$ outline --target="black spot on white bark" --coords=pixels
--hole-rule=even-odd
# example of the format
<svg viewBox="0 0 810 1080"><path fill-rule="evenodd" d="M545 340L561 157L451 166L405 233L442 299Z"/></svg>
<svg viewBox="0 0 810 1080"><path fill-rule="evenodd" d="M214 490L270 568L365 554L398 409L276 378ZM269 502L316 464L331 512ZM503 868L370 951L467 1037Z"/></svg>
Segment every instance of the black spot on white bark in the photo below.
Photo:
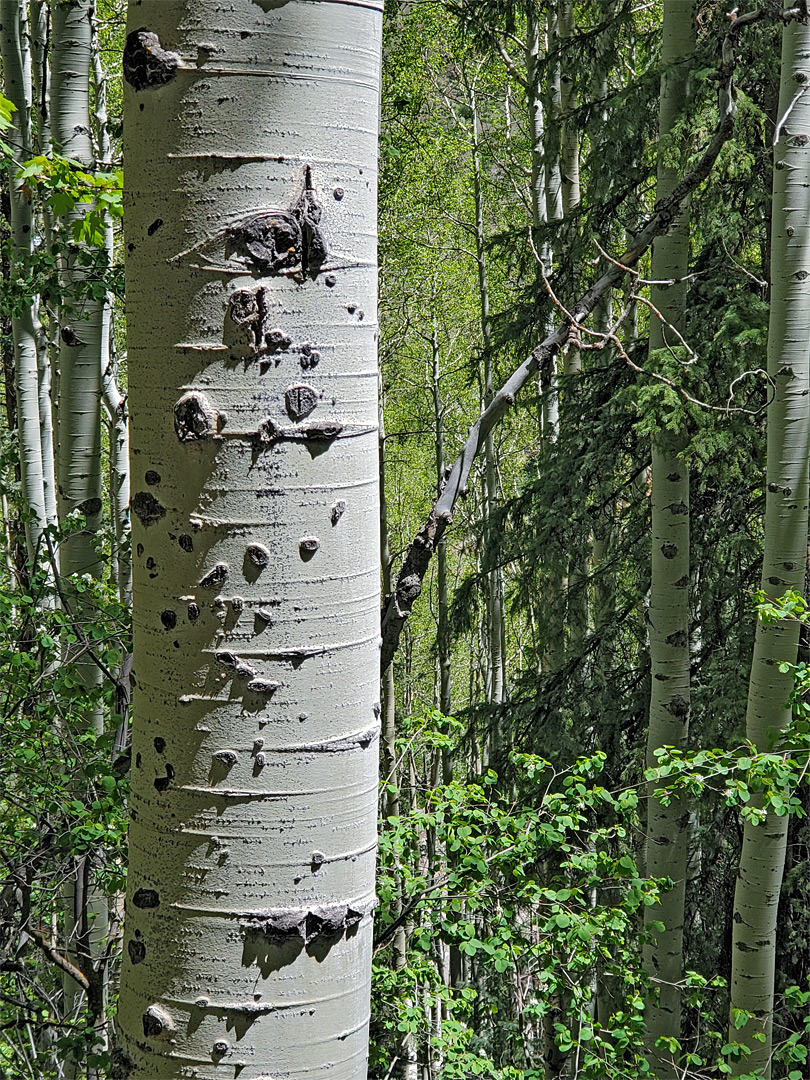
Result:
<svg viewBox="0 0 810 1080"><path fill-rule="evenodd" d="M129 34L126 40L123 56L123 71L125 80L137 91L159 87L168 83L175 77L180 61L179 55L163 49L156 34L143 27Z"/></svg>
<svg viewBox="0 0 810 1080"><path fill-rule="evenodd" d="M161 614L161 623L165 629L170 630L176 626L177 620L176 613L170 609L166 609Z"/></svg>
<svg viewBox="0 0 810 1080"><path fill-rule="evenodd" d="M166 510L150 492L139 492L131 499L131 508L144 526L148 527L157 523L165 516Z"/></svg>
<svg viewBox="0 0 810 1080"><path fill-rule="evenodd" d="M346 508L346 504L343 500L339 500L332 506L330 514L330 519L333 526L337 525L344 513Z"/></svg>
<svg viewBox="0 0 810 1080"><path fill-rule="evenodd" d="M147 485L152 486L158 485L161 481L161 475L154 470L147 470L144 478Z"/></svg>
<svg viewBox="0 0 810 1080"><path fill-rule="evenodd" d="M127 947L128 954L133 965L141 963L146 958L146 946L142 941L130 940Z"/></svg>
<svg viewBox="0 0 810 1080"><path fill-rule="evenodd" d="M258 568L265 568L269 565L270 559L270 552L264 545L257 543L252 543L246 547L246 556L252 565Z"/></svg>
<svg viewBox="0 0 810 1080"><path fill-rule="evenodd" d="M148 1038L156 1038L167 1037L176 1030L176 1026L170 1014L161 1006L156 1003L148 1007L142 1017L144 1035Z"/></svg>
<svg viewBox="0 0 810 1080"><path fill-rule="evenodd" d="M194 622L199 617L200 611L199 606L195 603L190 603L187 609L187 613L189 621Z"/></svg>
<svg viewBox="0 0 810 1080"><path fill-rule="evenodd" d="M154 781L154 788L160 793L165 792L168 788L175 775L175 771L172 765L166 763L165 768L166 776L157 778Z"/></svg>
<svg viewBox="0 0 810 1080"><path fill-rule="evenodd" d="M304 536L299 541L299 551L301 558L305 561L312 558L318 550L320 546L318 538L313 536Z"/></svg>
<svg viewBox="0 0 810 1080"><path fill-rule="evenodd" d="M285 393L285 403L287 411L293 420L297 422L309 415L316 408L318 401L318 393L314 388L306 384L289 386Z"/></svg>
<svg viewBox="0 0 810 1080"><path fill-rule="evenodd" d="M257 678L253 678L247 684L247 689L253 692L266 695L272 694L279 688L281 684L272 680Z"/></svg>
<svg viewBox="0 0 810 1080"><path fill-rule="evenodd" d="M133 896L133 905L140 909L153 909L158 907L160 903L159 895L157 891L150 889L142 888L137 890Z"/></svg>
<svg viewBox="0 0 810 1080"><path fill-rule="evenodd" d="M229 571L229 565L223 562L216 564L212 570L200 580L200 586L207 589L217 587L223 583L227 578Z"/></svg>

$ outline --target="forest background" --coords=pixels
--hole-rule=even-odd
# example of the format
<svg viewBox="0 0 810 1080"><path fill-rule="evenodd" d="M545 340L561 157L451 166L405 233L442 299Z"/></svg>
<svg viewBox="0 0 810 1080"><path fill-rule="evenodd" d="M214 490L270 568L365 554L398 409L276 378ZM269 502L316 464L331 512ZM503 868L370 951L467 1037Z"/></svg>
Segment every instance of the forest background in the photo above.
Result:
<svg viewBox="0 0 810 1080"><path fill-rule="evenodd" d="M369 1076L407 1080L747 1076L805 1078L810 1041L810 911L806 605L810 407L810 174L804 82L810 47L806 4L739 9L709 0L402 3L386 4L380 156L380 451L383 593L409 613L383 673L378 899ZM123 2L0 0L3 74L2 427L0 868L0 1075L11 1080L112 1075L110 1034L120 962L129 754L131 572L121 190ZM403 560L466 443L477 456L422 581ZM651 250L634 248L656 206L685 176L692 186ZM566 329L555 350L537 348L560 325ZM506 380L524 370L519 396Z"/></svg>

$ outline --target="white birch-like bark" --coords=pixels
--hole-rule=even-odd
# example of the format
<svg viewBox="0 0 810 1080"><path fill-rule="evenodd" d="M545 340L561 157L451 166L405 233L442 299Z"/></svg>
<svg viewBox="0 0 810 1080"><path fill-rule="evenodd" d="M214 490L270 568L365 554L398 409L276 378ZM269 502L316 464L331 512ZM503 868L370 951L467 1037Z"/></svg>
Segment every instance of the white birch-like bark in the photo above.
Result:
<svg viewBox="0 0 810 1080"><path fill-rule="evenodd" d="M768 343L768 371L776 391L768 413L765 530L761 588L772 598L804 588L808 525L808 455L810 451L810 173L810 97L802 91L810 80L810 24L800 21L788 23L783 30L781 78L772 202L771 304ZM731 1009L748 1011L754 1015L741 1030L732 1021L728 1040L747 1044L751 1057L733 1064L736 1076L760 1068L764 1077L771 1076L772 1033L777 913L786 852L788 819L770 814L762 826L745 825L734 903L731 984ZM786 704L791 687L791 675L779 673L779 661L796 662L799 627L794 621L757 626L746 716L747 737L762 751L770 749L773 739L791 718Z"/></svg>
<svg viewBox="0 0 810 1080"><path fill-rule="evenodd" d="M121 1067L134 1077L263 1078L362 1080L366 1071L376 836L379 664L379 555L376 324L376 177L382 0L147 0L130 4L125 58L125 189L134 566L134 672L136 687L127 913L120 1011Z"/></svg>
<svg viewBox="0 0 810 1080"><path fill-rule="evenodd" d="M0 47L2 51L4 95L17 107L5 137L16 159L9 167L11 244L10 259L12 269L30 257L35 233L33 208L21 182L13 179L19 164L31 156L31 112L32 90L31 64L24 7L16 0L0 0ZM38 321L34 299L12 321L22 492L23 501L29 515L24 527L29 558L33 558L35 550L39 547L42 531L53 519L49 517L46 490L47 466L43 457L43 438L40 414L40 382L38 362Z"/></svg>
<svg viewBox="0 0 810 1080"><path fill-rule="evenodd" d="M655 750L664 746L683 746L687 737L690 703L689 598L690 551L689 540L689 471L681 456L685 441L676 433L661 431L654 437L652 449L652 554L649 621L651 691L647 749L647 767L656 766ZM662 1037L680 1038L684 913L689 807L676 798L667 807L650 797L647 816L647 875L672 878L673 888L662 893L660 902L646 911L646 929L652 940L644 949L645 965L653 980L654 995L647 1001L645 1015L646 1047L653 1073L663 1079L673 1076L670 1051L656 1051L655 1042ZM685 104L691 57L695 49L694 0L665 0L663 12L659 138L663 144L658 157L657 198L666 198L679 182L676 170L665 163L663 147ZM665 235L657 238L653 247L651 276L655 280L684 279L689 267L689 211L685 206ZM654 318L650 324L650 351L676 344L673 330L683 331L686 284L681 283L652 289L652 301L669 326ZM661 921L666 929L655 932L652 922Z"/></svg>

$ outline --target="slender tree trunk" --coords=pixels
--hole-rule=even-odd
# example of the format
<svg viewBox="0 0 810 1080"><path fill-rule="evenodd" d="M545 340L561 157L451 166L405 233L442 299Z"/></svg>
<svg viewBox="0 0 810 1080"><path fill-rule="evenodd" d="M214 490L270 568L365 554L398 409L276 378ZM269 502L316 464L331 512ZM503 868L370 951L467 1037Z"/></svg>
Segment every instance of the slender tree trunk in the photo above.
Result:
<svg viewBox="0 0 810 1080"><path fill-rule="evenodd" d="M810 97L800 91L810 80L810 20L788 23L783 30L781 84L776 137L772 208L771 300L767 366L776 391L768 412L765 531L761 588L772 598L803 588L807 550L808 514L808 454L810 450L810 182ZM742 1030L730 1023L729 1040L746 1044L752 1055L735 1064L735 1076L761 1068L765 1077L771 1076L772 1033L777 913L785 859L788 819L770 814L761 826L745 825L734 904L731 985L731 1008L753 1014ZM779 661L796 662L799 624L784 621L771 626L757 625L746 716L746 736L762 751L770 749L773 739L791 718L785 704L791 688L791 675L779 673Z"/></svg>
<svg viewBox="0 0 810 1080"><path fill-rule="evenodd" d="M43 456L43 438L40 411L40 384L38 362L38 323L34 299L12 320L15 366L15 385L20 451L22 498L29 515L25 524L26 541L30 560L40 545L42 531L52 520L48 511L50 501L46 495L48 465ZM24 7L16 0L0 0L0 44L2 54L5 95L17 108L5 137L18 163L31 157L31 64ZM26 262L30 258L35 234L33 208L22 183L12 178L18 166L13 163L9 166L11 247L11 273L23 273Z"/></svg>
<svg viewBox="0 0 810 1080"><path fill-rule="evenodd" d="M133 496L135 711L127 916L119 1016L122 1070L160 1080L219 1077L360 1080L366 1073L377 809L379 582L375 215L381 2L149 0L130 4L125 53L126 253Z"/></svg>
<svg viewBox="0 0 810 1080"><path fill-rule="evenodd" d="M652 559L649 616L651 692L647 750L647 767L656 765L655 751L662 746L683 746L687 737L690 701L689 598L689 473L681 454L686 441L677 434L662 430L654 439L652 450ZM655 1050L659 1037L680 1038L683 965L683 932L689 808L679 799L665 807L650 797L647 820L647 875L672 878L673 888L663 893L659 904L647 909L646 928L652 940L644 952L645 964L653 980L653 996L648 1000L645 1016L646 1046L652 1070L658 1078L675 1077L670 1051ZM685 104L691 59L695 47L694 0L664 0L659 136L663 148L659 151L657 197L666 198L677 185L677 171L665 163L663 147ZM655 239L651 273L654 280L684 279L689 267L689 212L683 208L666 235ZM669 326L651 318L650 351L677 343L673 333L684 329L685 284L653 288L652 300ZM656 932L653 921L661 921L666 929Z"/></svg>

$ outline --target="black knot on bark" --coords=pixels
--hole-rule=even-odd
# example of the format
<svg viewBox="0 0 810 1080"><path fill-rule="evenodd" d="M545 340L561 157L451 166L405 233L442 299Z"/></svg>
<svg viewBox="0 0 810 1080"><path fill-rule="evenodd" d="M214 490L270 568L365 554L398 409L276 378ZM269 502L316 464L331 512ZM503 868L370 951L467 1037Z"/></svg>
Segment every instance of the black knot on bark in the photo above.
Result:
<svg viewBox="0 0 810 1080"><path fill-rule="evenodd" d="M163 49L156 34L143 27L129 34L126 40L123 56L123 72L125 80L137 91L161 86L171 81L175 75L180 62L180 55Z"/></svg>

